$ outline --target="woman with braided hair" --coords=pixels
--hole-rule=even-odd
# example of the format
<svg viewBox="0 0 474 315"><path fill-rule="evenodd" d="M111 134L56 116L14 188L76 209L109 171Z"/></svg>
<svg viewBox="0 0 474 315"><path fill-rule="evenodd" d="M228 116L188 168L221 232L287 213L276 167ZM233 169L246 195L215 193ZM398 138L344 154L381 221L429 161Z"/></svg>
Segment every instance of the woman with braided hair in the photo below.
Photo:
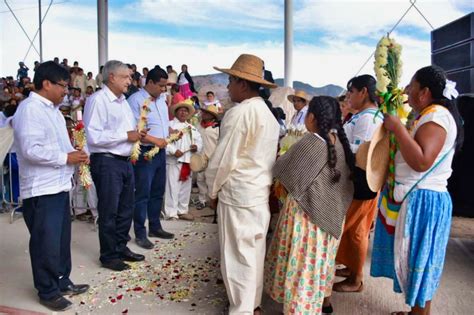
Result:
<svg viewBox="0 0 474 315"><path fill-rule="evenodd" d="M391 314L430 314L431 301L439 285L445 257L451 222L452 202L447 189L447 182L452 172L451 165L455 151L462 146L463 138L462 121L456 106L452 101L458 96L454 82L447 80L444 71L436 66L428 66L418 70L413 77L408 88L408 100L411 107L419 114L409 130L404 127L397 116L385 115L384 125L386 129L394 133L398 144L398 151L395 157L395 178L394 199L401 204L396 221L395 232L387 228L381 214L377 219L372 256L371 275L377 277L387 277L393 279L395 292L404 293L405 303L411 306L411 312L397 312Z"/></svg>
<svg viewBox="0 0 474 315"><path fill-rule="evenodd" d="M310 101L305 123L308 133L276 161L273 170L273 174L284 193L282 198L283 204L275 233L266 258L265 279L265 289L274 300L284 304L284 314L320 314L327 311L323 305L325 295L330 294L334 274L335 258L345 216L353 195L353 185L351 176L354 160L349 143L341 124L341 114L338 101L330 96L315 97Z"/></svg>
<svg viewBox="0 0 474 315"><path fill-rule="evenodd" d="M369 189L366 178L366 173L363 169L356 166L355 171L355 187L354 198L347 212L344 229L336 259L338 264L342 264L347 268L336 271L336 275L347 279L334 284L333 290L339 292L359 292L363 290L363 269L369 245L369 235L377 210L377 192L373 192ZM349 105L356 113L343 125L348 137L352 152L356 154L362 144L372 140L374 133L383 122L383 115L377 110L376 79L369 75L361 75L350 80L347 85L347 100Z"/></svg>

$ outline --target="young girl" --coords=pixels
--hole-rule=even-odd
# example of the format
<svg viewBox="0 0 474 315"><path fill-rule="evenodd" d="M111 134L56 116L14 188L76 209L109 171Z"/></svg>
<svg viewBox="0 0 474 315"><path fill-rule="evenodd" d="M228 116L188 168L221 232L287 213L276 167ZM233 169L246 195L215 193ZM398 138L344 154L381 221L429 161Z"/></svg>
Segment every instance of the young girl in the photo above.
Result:
<svg viewBox="0 0 474 315"><path fill-rule="evenodd" d="M448 81L442 69L435 66L428 66L417 71L413 77L408 88L409 104L419 115L408 131L396 116L385 115L384 127L395 134L399 149L395 157L395 181L394 198L396 202L402 202L394 228L383 211L380 210L376 225L371 268L371 275L377 277L382 276L394 279L394 292L404 292L406 304L412 307L410 312L397 312L391 314L430 314L431 301L439 284L444 263L451 222L452 203L447 188L447 181L452 172L451 165L455 149L459 149L463 141L463 134L460 116L455 105L450 100L457 97L457 92L454 88L454 82Z"/></svg>
<svg viewBox="0 0 474 315"><path fill-rule="evenodd" d="M353 165L353 158L347 138L341 124L341 114L338 103L334 98L322 96L311 99L305 122L308 133L277 160L273 170L274 176L284 188L284 203L266 260L265 287L272 299L284 305L284 314L320 314L323 310L323 300L326 294L330 294L333 280L336 253L345 215L353 195L353 185L350 176Z"/></svg>

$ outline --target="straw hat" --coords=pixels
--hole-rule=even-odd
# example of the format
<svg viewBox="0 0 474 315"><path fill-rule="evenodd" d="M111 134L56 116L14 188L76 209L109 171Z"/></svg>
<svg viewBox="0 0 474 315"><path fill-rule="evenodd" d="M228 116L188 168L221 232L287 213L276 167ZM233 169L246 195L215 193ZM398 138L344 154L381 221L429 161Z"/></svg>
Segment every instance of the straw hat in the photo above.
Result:
<svg viewBox="0 0 474 315"><path fill-rule="evenodd" d="M209 105L201 107L201 111L207 112L208 113L212 115L217 119L219 116L219 110L217 106L213 104Z"/></svg>
<svg viewBox="0 0 474 315"><path fill-rule="evenodd" d="M307 95L305 91L301 90L295 90L295 93L287 96L288 101L291 101L289 102L294 103L294 98L297 97L306 100L307 103L311 100L309 96Z"/></svg>
<svg viewBox="0 0 474 315"><path fill-rule="evenodd" d="M361 144L356 154L356 166L357 166L366 171L367 182L369 187L373 192L377 192L381 189L387 178L389 162L389 134L382 124L380 125L375 132L371 141Z"/></svg>
<svg viewBox="0 0 474 315"><path fill-rule="evenodd" d="M208 162L206 158L202 155L198 153L195 153L191 155L190 162L190 167L193 172L200 172L207 168L207 164Z"/></svg>
<svg viewBox="0 0 474 315"><path fill-rule="evenodd" d="M187 99L185 100L180 102L172 106L170 110L174 117L175 115L176 117L176 111L180 108L184 107L188 109L189 113L188 119L193 116L195 112L194 105L193 101L191 99Z"/></svg>
<svg viewBox="0 0 474 315"><path fill-rule="evenodd" d="M264 66L263 60L256 56L248 54L241 54L236 60L230 69L225 69L216 67L212 67L221 72L243 79L248 81L255 82L260 84L264 87L271 88L276 88L277 85L268 81L264 80L263 76L264 70L263 72Z"/></svg>

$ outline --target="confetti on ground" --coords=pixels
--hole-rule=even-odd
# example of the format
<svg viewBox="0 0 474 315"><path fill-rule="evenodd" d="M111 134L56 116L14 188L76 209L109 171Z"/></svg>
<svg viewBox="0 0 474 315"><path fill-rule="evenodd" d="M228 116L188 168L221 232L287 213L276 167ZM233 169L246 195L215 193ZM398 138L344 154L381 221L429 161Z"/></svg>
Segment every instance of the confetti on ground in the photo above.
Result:
<svg viewBox="0 0 474 315"><path fill-rule="evenodd" d="M130 263L132 269L121 272L97 272L91 284L91 288L86 294L70 298L75 302L76 313L102 313L110 307L120 307L116 312L124 314L129 312L133 314L133 305L139 303L147 306L152 310L161 305L168 305L172 303L178 303L187 305L189 312L200 313L212 306L217 310L223 308L226 302L225 287L221 284L216 284L217 279L221 277L217 250L209 251L210 243L216 248L217 232L204 231L205 224L195 222L186 224L185 228L171 241L156 240L154 249L145 253L146 258L145 262Z"/></svg>

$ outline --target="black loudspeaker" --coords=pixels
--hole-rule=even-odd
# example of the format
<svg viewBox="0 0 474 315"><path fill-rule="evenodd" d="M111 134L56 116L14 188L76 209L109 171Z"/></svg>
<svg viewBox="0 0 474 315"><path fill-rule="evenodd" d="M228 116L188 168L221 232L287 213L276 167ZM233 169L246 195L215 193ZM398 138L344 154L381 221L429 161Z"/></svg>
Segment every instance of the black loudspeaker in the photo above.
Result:
<svg viewBox="0 0 474 315"><path fill-rule="evenodd" d="M454 209L453 210L453 215L457 216L470 217L474 218L474 209L473 186L472 182L474 177L474 137L472 136L474 133L474 94L464 94L457 99L457 103L459 110L464 122L464 141L462 149L455 154L452 166L453 172L448 182L448 190L452 197Z"/></svg>
<svg viewBox="0 0 474 315"><path fill-rule="evenodd" d="M432 31L431 36L432 64L442 67L446 72L449 79L457 83L456 88L461 93L474 93L474 13L472 13Z"/></svg>

